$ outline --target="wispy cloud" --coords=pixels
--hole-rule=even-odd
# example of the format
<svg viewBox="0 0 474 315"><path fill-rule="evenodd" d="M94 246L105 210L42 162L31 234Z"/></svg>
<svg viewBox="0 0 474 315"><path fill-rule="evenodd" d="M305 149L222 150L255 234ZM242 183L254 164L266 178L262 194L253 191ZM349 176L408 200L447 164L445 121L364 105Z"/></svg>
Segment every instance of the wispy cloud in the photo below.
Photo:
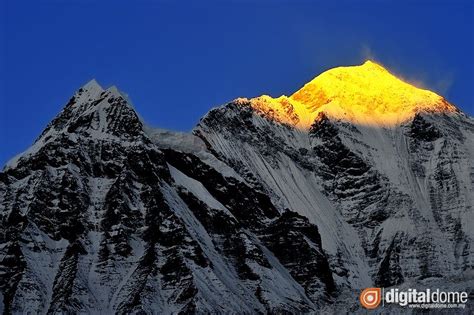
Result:
<svg viewBox="0 0 474 315"><path fill-rule="evenodd" d="M389 71L402 80L419 88L432 90L441 95L447 95L454 82L454 74L449 71L437 69L436 65L433 65L431 69L422 70L418 68L407 71L404 71L404 67L401 66L402 63L392 58L389 63L385 64L383 60L379 57L373 48L367 44L362 44L359 53L362 60L372 60L386 67Z"/></svg>
<svg viewBox="0 0 474 315"><path fill-rule="evenodd" d="M365 61L366 60L378 61L376 57L375 53L372 48L368 45L366 44L362 44L360 51L361 58Z"/></svg>

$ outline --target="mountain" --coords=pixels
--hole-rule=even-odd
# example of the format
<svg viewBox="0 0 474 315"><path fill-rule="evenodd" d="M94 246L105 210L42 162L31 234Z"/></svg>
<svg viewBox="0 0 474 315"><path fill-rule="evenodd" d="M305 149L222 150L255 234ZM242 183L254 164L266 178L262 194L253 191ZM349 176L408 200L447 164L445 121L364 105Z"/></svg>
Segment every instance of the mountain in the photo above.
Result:
<svg viewBox="0 0 474 315"><path fill-rule="evenodd" d="M435 93L406 84L371 60L362 65L329 69L290 96L241 98L209 111L189 135L148 127L137 115L126 95L114 87L104 89L94 80L81 87L30 148L7 163L0 175L0 304L4 313L139 313L143 314L208 313L317 313L363 312L357 301L360 290L367 287L434 287L473 290L474 120Z"/></svg>
<svg viewBox="0 0 474 315"><path fill-rule="evenodd" d="M457 111L456 107L450 104L442 97L430 91L420 89L402 81L390 73L383 67L371 61L367 61L361 66L335 68L325 72L308 83L302 88L289 97L283 96L275 100L267 96L259 99L270 102L272 110L279 112L284 107L280 104L289 103L298 117L298 122L293 121L288 115L283 114L281 121L289 123L303 129L309 129L320 112L336 120L343 120L351 123L377 127L384 126L395 126L407 121L417 113L422 111L445 113Z"/></svg>

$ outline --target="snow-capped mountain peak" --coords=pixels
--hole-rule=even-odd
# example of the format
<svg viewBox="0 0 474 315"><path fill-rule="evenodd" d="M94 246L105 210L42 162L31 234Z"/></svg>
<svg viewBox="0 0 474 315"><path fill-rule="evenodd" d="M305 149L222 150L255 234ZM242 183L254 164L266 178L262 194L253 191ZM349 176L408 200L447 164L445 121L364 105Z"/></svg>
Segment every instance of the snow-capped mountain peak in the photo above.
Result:
<svg viewBox="0 0 474 315"><path fill-rule="evenodd" d="M93 78L81 87L86 90L98 89L103 90L102 86L99 84L95 78Z"/></svg>
<svg viewBox="0 0 474 315"><path fill-rule="evenodd" d="M77 91L76 92L74 97L81 97L82 95L82 100L85 101L91 99L96 99L104 90L100 84L95 80L97 79L91 79ZM79 102L81 101L77 102L75 103L81 103Z"/></svg>
<svg viewBox="0 0 474 315"><path fill-rule="evenodd" d="M382 66L369 60L360 66L337 67L324 72L313 79L289 97L283 96L275 99L269 96L263 96L252 99L252 106L259 111L270 116L275 119L307 130L312 124L319 113L324 112L329 118L367 126L380 126L389 127L399 125L413 118L417 113L424 112L452 113L458 111L456 107L448 102L441 96L431 91L418 88L398 78Z"/></svg>
<svg viewBox="0 0 474 315"><path fill-rule="evenodd" d="M132 106L129 102L128 97L114 86L105 89L94 79L92 79L76 91L58 115L51 121L32 146L21 154L13 158L7 163L6 168L16 167L20 159L26 159L40 151L43 147L54 143L59 139L68 139L73 142L78 141L78 137L83 136L111 141L123 141L125 138L130 139L134 139L143 135L143 124Z"/></svg>

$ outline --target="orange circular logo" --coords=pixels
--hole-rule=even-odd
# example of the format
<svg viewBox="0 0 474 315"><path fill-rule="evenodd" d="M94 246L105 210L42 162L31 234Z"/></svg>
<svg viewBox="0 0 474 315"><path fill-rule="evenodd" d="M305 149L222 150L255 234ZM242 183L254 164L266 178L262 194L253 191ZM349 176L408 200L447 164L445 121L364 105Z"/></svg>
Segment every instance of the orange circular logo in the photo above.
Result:
<svg viewBox="0 0 474 315"><path fill-rule="evenodd" d="M361 293L359 297L359 298L361 305L367 309L374 309L378 307L381 301L381 288L365 288Z"/></svg>

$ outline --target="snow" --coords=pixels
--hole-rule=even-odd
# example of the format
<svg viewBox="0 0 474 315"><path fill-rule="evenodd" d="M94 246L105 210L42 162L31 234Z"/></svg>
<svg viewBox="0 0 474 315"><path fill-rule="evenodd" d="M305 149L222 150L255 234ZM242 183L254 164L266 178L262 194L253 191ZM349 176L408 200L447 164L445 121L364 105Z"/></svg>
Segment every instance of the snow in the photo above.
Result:
<svg viewBox="0 0 474 315"><path fill-rule="evenodd" d="M177 184L185 188L200 200L204 202L208 206L212 209L217 209L225 212L229 216L233 217L233 215L229 212L227 208L214 198L203 185L199 182L187 176L177 169L169 164L167 164L171 175L176 183Z"/></svg>
<svg viewBox="0 0 474 315"><path fill-rule="evenodd" d="M243 281L239 278L233 265L228 259L223 259L212 238L181 199L171 187L164 185L163 192L165 197L169 204L183 221L194 240L198 242L204 251L205 255L212 263L212 269L196 268L193 264L187 265L193 269L194 280L201 298L201 310L215 310L217 305L223 306L223 310L238 310L238 313L252 313L256 310L265 311L255 296L256 285L249 281ZM262 249L272 266L271 270L256 264L250 264L261 277L259 284L267 290L264 294L271 306L284 305L288 306L303 298L312 306L303 289L291 276L268 249L264 248L255 236L248 235L246 241L249 246L256 246ZM184 178L173 169L174 177L189 184L189 179ZM198 192L202 198L202 191Z"/></svg>

